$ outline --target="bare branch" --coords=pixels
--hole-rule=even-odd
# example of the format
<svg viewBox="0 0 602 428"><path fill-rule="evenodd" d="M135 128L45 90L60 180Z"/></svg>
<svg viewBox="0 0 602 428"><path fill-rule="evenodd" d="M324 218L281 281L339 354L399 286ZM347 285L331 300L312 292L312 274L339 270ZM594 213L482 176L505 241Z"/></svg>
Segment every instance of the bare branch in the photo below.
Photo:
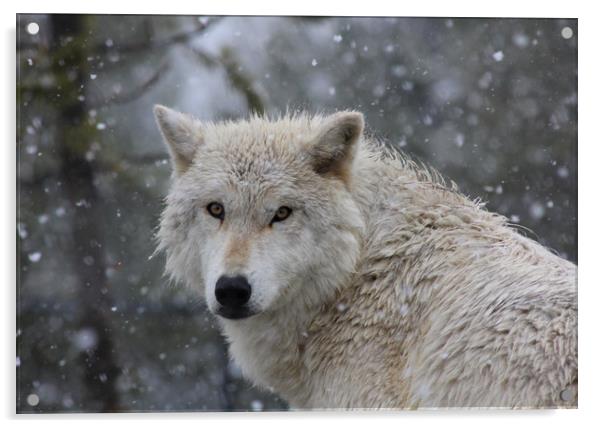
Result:
<svg viewBox="0 0 602 428"><path fill-rule="evenodd" d="M265 110L264 102L258 92L253 88L252 79L243 73L231 50L227 48L223 49L220 58L213 57L205 52L189 46L188 47L196 56L199 61L204 65L212 68L219 66L223 66L229 80L234 88L241 92L245 99L250 110L262 114Z"/></svg>
<svg viewBox="0 0 602 428"><path fill-rule="evenodd" d="M231 50L227 48L224 48L221 55L222 63L233 86L243 94L250 110L259 113L263 113L265 109L263 101L261 97L253 87L251 78L243 73Z"/></svg>
<svg viewBox="0 0 602 428"><path fill-rule="evenodd" d="M160 81L161 77L163 77L169 68L169 64L165 61L155 72L151 77L140 85L129 92L118 94L114 94L103 100L95 100L89 104L93 107L98 107L102 105L110 105L125 104L141 97L152 87Z"/></svg>
<svg viewBox="0 0 602 428"><path fill-rule="evenodd" d="M143 165L147 164L148 165L161 163L169 160L169 155L165 152L161 153L156 153L152 154L152 153L136 156L135 157L131 156L124 160L126 163L134 165Z"/></svg>
<svg viewBox="0 0 602 428"><path fill-rule="evenodd" d="M175 44L187 42L205 31L221 19L219 18L214 18L202 23L200 21L194 29L180 32L160 40L154 41L149 37L147 40L124 44L120 43L109 47L104 44L97 45L94 51L100 54L111 52L128 53L145 51L164 48Z"/></svg>
<svg viewBox="0 0 602 428"><path fill-rule="evenodd" d="M211 68L216 67L220 65L219 59L214 57L199 49L193 47L189 45L185 45L196 57L203 65Z"/></svg>

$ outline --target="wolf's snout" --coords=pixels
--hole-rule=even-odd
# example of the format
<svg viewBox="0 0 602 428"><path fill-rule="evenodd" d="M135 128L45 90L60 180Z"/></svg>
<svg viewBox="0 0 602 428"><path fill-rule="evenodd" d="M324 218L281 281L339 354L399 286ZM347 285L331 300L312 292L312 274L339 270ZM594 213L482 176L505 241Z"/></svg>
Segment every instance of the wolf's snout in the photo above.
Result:
<svg viewBox="0 0 602 428"><path fill-rule="evenodd" d="M217 301L222 307L220 312L225 316L229 318L240 318L244 317L247 311L245 306L250 299L252 290L250 285L245 277L240 275L235 277L221 276L218 280L215 289L215 296Z"/></svg>

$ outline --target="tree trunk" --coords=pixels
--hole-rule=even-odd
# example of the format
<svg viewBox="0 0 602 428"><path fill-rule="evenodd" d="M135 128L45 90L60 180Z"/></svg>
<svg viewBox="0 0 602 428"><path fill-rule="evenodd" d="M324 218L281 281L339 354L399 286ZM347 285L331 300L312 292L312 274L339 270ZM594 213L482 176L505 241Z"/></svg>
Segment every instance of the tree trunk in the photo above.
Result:
<svg viewBox="0 0 602 428"><path fill-rule="evenodd" d="M80 304L80 332L86 333L88 346L82 355L85 377L84 382L91 404L91 409L110 413L119 409L116 381L119 371L116 363L109 319L106 315L112 306L105 271L104 241L101 221L102 205L95 184L95 171L92 163L85 159L85 153L89 150L95 130L87 121L87 109L84 97L84 87L87 80L87 34L85 30L85 17L78 15L51 15L51 50L52 66L57 87L56 100L57 117L56 126L56 143L61 162L60 179L66 196L74 205L72 233L73 253L69 255L79 282L78 297Z"/></svg>

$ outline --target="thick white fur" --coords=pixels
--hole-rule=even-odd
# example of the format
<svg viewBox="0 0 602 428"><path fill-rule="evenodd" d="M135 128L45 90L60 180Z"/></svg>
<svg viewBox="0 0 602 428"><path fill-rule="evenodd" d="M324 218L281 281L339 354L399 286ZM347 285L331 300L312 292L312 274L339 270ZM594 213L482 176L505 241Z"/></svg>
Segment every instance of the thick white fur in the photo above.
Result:
<svg viewBox="0 0 602 428"><path fill-rule="evenodd" d="M158 235L161 249L167 253L167 272L206 296L209 309L215 311L214 283L221 274L246 274L253 288L252 305L259 313L242 321L219 318L233 357L250 381L279 393L294 408L405 408L428 407L575 407L577 402L577 342L576 267L510 228L505 218L486 210L443 182L437 175L365 137L351 138L347 162L335 173L314 172L311 158L324 142L325 129L345 120L362 128L361 115L345 112L331 117L300 115L269 119L255 117L240 122L202 123L157 106L159 122L172 154L182 145L184 156L174 159L177 166ZM269 228L268 221L281 204L294 209L290 218ZM208 215L205 206L215 200L225 206L226 216L223 224ZM199 147L190 155L190 142ZM169 132L174 127L187 132Z"/></svg>

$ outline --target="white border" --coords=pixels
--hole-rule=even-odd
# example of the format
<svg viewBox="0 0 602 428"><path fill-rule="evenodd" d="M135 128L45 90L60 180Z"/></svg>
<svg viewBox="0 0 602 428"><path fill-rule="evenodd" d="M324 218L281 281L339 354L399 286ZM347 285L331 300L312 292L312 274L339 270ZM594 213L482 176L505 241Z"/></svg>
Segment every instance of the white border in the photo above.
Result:
<svg viewBox="0 0 602 428"><path fill-rule="evenodd" d="M264 427L284 424L295 426L319 423L338 424L340 417L346 425L363 426L373 421L381 425L399 426L404 423L420 426L429 425L495 427L522 426L545 423L547 427L593 424L601 419L598 413L599 399L602 395L600 337L601 285L596 273L602 239L598 219L602 213L599 180L602 139L598 134L602 96L600 89L602 74L600 63L601 18L593 2L575 2L510 0L489 2L465 0L398 2L391 0L372 0L365 2L304 0L300 2L270 1L228 1L224 0L179 2L139 3L110 0L99 2L25 0L14 4L2 3L3 36L2 53L4 97L1 107L2 128L6 134L1 148L0 157L6 163L1 171L3 204L0 240L3 244L0 270L6 274L2 304L4 322L1 331L2 356L0 397L1 415L11 425L16 422L27 425L42 423L46 426L84 425L99 426L107 423L124 425L138 419L147 426L163 426L167 420L175 419L179 425L210 423L218 425L232 423ZM469 411L396 413L376 414L372 413L222 414L189 414L65 415L15 416L15 206L15 25L17 13L84 13L290 15L449 16L493 17L559 17L578 18L579 64L579 342L580 393L579 410L534 412Z"/></svg>

